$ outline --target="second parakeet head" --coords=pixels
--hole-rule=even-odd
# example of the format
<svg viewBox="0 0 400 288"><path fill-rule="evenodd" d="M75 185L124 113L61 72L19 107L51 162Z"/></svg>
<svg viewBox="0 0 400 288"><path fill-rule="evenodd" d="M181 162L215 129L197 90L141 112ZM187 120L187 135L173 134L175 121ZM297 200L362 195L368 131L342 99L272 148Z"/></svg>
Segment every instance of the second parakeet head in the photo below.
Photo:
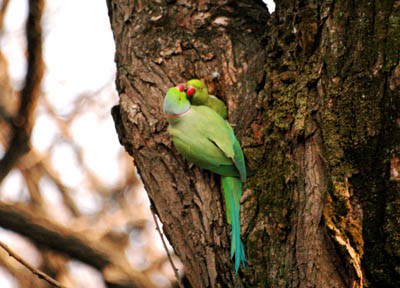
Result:
<svg viewBox="0 0 400 288"><path fill-rule="evenodd" d="M198 79L192 79L187 82L185 86L185 90L188 97L192 105L198 106L203 105L207 106L219 114L222 118L227 119L228 113L227 108L224 102L213 95L208 94L208 89L204 82Z"/></svg>
<svg viewBox="0 0 400 288"><path fill-rule="evenodd" d="M205 105L207 102L209 97L207 88L205 84L205 83L198 79L192 79L187 82L185 86L187 95L188 97L192 97L190 102L194 105Z"/></svg>

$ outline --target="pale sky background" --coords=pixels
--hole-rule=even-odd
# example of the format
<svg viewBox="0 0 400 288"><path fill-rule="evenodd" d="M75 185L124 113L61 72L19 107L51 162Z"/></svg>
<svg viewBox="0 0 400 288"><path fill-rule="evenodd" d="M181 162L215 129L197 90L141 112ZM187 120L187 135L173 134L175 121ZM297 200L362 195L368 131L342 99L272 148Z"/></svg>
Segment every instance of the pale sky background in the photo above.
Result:
<svg viewBox="0 0 400 288"><path fill-rule="evenodd" d="M91 170L96 173L106 186L113 187L123 176L118 161L122 148L119 142L110 113L111 107L119 102L114 86L115 68L114 57L115 47L109 21L105 0L51 0L46 2L45 14L43 18L44 38L44 57L46 68L42 89L51 104L59 115L67 115L72 110L74 103L84 95L96 95L95 100L83 98L81 105L86 105L91 107L71 123L70 128L73 137L83 149L85 160ZM25 42L24 27L28 11L27 0L11 0L9 5L5 20L4 32L0 37L0 45L9 62L9 71L12 82L17 89L21 88L26 71ZM89 214L95 212L99 207L96 196L89 191L90 187L85 187L83 175L80 170L75 154L70 145L62 144L55 145L51 153L51 161L64 183L78 192L74 196L80 209ZM32 145L41 152L46 151L57 138L59 131L57 126L47 112L39 109L32 137ZM29 200L29 193L22 187L22 175L14 169L0 185L0 201ZM43 180L40 184L44 195L50 206L60 200L60 196L49 181ZM24 251L24 258L35 266L39 265L37 254L27 241L12 248L17 251ZM14 288L18 287L16 282L6 270L0 267L0 288ZM70 266L72 273L78 274L93 273L87 265L72 262ZM0 239L7 243L13 242L14 235L0 228ZM272 14L276 6L272 0L264 0ZM65 220L61 210L55 216L61 222ZM156 243L163 250L158 235ZM143 192L143 201L148 201L146 193ZM97 287L104 287L99 278ZM4 151L0 151L1 158ZM102 91L99 95L96 91Z"/></svg>

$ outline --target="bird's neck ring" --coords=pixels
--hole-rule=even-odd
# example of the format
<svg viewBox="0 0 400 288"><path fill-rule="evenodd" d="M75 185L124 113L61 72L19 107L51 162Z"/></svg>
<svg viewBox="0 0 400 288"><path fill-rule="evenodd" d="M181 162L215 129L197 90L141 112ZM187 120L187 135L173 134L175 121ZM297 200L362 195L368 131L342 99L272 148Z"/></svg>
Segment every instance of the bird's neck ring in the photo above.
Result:
<svg viewBox="0 0 400 288"><path fill-rule="evenodd" d="M188 109L188 110L182 113L172 115L163 113L164 117L169 118L176 118L184 115L188 113L191 109Z"/></svg>

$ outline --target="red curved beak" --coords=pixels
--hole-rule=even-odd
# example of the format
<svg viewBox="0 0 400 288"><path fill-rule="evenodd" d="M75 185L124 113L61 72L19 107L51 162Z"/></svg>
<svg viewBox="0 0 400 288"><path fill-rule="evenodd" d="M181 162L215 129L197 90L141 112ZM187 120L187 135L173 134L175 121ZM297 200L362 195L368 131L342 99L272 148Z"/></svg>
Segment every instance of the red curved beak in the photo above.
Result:
<svg viewBox="0 0 400 288"><path fill-rule="evenodd" d="M195 94L196 90L193 86L190 85L187 87L186 94L189 98L190 97Z"/></svg>
<svg viewBox="0 0 400 288"><path fill-rule="evenodd" d="M185 85L183 84L179 84L176 86L174 87L177 88L180 92L184 92Z"/></svg>

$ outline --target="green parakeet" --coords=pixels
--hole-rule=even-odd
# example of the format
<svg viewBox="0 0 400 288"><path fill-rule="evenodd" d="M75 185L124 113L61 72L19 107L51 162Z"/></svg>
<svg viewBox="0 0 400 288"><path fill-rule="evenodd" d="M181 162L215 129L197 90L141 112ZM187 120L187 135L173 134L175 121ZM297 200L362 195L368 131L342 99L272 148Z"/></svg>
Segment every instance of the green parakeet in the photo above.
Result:
<svg viewBox="0 0 400 288"><path fill-rule="evenodd" d="M187 97L191 98L190 100L191 104L196 106L203 105L207 106L215 111L220 114L222 118L227 119L228 114L227 113L227 108L224 102L213 95L208 94L207 86L200 80L196 79L192 79L187 82L185 86L186 90Z"/></svg>
<svg viewBox="0 0 400 288"><path fill-rule="evenodd" d="M234 134L233 130L221 116L213 110L206 106L192 106L185 92L181 92L179 87L170 88L165 97L163 107L163 112L169 123L168 131L177 150L188 160L194 163L200 167L211 171L222 176L221 180L226 206L226 215L228 223L232 225L231 254L231 259L235 254L235 270L237 274L241 261L246 268L247 261L245 256L243 244L240 237L240 200L242 192L242 182L246 181L247 173L243 153L240 145Z"/></svg>

